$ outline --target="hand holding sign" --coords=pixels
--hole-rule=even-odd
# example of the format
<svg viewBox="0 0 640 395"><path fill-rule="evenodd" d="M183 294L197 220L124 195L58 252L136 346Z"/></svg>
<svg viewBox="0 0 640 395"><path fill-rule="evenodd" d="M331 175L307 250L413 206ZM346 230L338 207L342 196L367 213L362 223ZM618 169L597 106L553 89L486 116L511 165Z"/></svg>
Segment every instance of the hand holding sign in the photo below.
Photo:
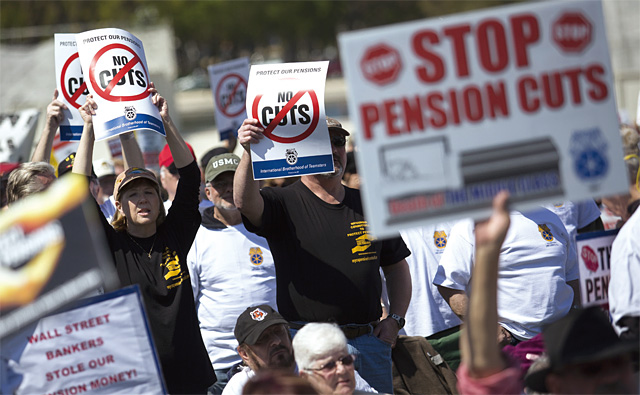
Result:
<svg viewBox="0 0 640 395"><path fill-rule="evenodd" d="M238 131L238 140L245 150L245 151L250 152L250 145L259 143L260 140L264 138L264 130L257 119L245 119L242 125Z"/></svg>
<svg viewBox="0 0 640 395"><path fill-rule="evenodd" d="M47 116L46 121L52 129L56 129L64 119L64 115L63 110L68 110L68 107L64 103L59 100L57 100L58 96L58 90L56 89L51 103L47 107Z"/></svg>

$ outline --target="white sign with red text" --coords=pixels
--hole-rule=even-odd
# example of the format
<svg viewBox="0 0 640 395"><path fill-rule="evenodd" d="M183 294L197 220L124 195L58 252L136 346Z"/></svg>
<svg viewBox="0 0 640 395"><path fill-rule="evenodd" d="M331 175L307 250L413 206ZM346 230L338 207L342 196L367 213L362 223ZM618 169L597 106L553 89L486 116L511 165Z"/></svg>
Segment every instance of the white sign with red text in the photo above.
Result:
<svg viewBox="0 0 640 395"><path fill-rule="evenodd" d="M216 123L220 136L220 140L228 139L232 133L235 134L242 123L247 116L245 106L249 73L249 59L245 57L213 65L208 66L208 71L215 105Z"/></svg>
<svg viewBox="0 0 640 395"><path fill-rule="evenodd" d="M141 297L137 287L130 287L107 294L87 299L84 304L71 310L43 318L36 325L3 343L1 352L3 361L1 393L30 394L40 393L61 394L76 394L88 392L100 394L166 393L159 364L141 303Z"/></svg>
<svg viewBox="0 0 640 395"><path fill-rule="evenodd" d="M257 144L251 144L251 153L254 180L334 172L331 143L326 122L324 103L324 91L329 61L317 62L251 65L247 91L246 112L249 118L257 119L264 129L264 138Z"/></svg>
<svg viewBox="0 0 640 395"><path fill-rule="evenodd" d="M56 75L56 84L58 92L58 100L66 104L67 109L63 110L64 118L60 125L60 139L63 141L80 140L84 122L78 110L84 104L89 93L86 82L84 80L75 38L75 34L56 33L54 37L55 67Z"/></svg>
<svg viewBox="0 0 640 395"><path fill-rule="evenodd" d="M362 187L368 219L376 236L392 235L400 229L414 227L425 223L488 215L493 195L503 188L509 190L516 209L527 209L544 202L562 200L581 200L592 196L624 192L626 188L616 112L613 79L600 1L540 2L504 7L341 34L339 40L342 61L348 85L349 109L360 135L358 141L358 167L364 180Z"/></svg>
<svg viewBox="0 0 640 395"><path fill-rule="evenodd" d="M586 233L577 235L577 251L579 258L580 280L581 303L583 307L596 306L601 306L608 310L608 288L610 276L610 264L611 246L617 235L618 229L606 231Z"/></svg>
<svg viewBox="0 0 640 395"><path fill-rule="evenodd" d="M134 130L150 130L165 136L164 126L157 107L153 105L148 89L150 81L146 59L142 42L130 33L121 29L107 28L89 31L77 34L76 39L79 56L87 87L98 105L93 121L96 141L105 139Z"/></svg>

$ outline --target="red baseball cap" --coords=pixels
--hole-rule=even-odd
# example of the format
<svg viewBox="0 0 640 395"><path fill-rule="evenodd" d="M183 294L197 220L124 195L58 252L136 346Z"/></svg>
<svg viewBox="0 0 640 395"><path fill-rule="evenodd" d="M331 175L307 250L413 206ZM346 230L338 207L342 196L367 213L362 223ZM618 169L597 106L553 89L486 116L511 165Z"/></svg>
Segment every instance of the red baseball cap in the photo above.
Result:
<svg viewBox="0 0 640 395"><path fill-rule="evenodd" d="M161 167L169 167L174 161L168 144L166 144L163 149L160 153L158 157L159 165ZM192 147L189 143L186 143L186 144L190 151L195 160L196 158L194 151Z"/></svg>

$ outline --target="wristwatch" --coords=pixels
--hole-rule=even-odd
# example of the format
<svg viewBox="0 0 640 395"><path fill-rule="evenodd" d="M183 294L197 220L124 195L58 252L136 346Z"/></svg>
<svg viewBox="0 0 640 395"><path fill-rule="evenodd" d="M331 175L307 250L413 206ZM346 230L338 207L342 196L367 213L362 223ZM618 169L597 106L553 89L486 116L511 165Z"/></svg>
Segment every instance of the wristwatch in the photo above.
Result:
<svg viewBox="0 0 640 395"><path fill-rule="evenodd" d="M387 317L390 318L396 321L398 325L398 329L402 329L405 325L405 319L402 317L396 314L392 314Z"/></svg>

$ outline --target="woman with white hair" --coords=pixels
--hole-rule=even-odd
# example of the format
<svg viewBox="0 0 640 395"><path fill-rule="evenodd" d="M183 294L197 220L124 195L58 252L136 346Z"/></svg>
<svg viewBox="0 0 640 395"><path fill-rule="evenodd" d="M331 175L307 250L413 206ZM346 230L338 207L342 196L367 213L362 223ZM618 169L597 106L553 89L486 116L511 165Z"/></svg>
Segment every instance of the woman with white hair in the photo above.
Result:
<svg viewBox="0 0 640 395"><path fill-rule="evenodd" d="M337 325L328 323L309 323L297 332L292 342L294 350L295 359L299 369L301 377L307 378L314 387L321 393L346 394L352 394L356 386L354 363L355 357L348 352L346 337Z"/></svg>

